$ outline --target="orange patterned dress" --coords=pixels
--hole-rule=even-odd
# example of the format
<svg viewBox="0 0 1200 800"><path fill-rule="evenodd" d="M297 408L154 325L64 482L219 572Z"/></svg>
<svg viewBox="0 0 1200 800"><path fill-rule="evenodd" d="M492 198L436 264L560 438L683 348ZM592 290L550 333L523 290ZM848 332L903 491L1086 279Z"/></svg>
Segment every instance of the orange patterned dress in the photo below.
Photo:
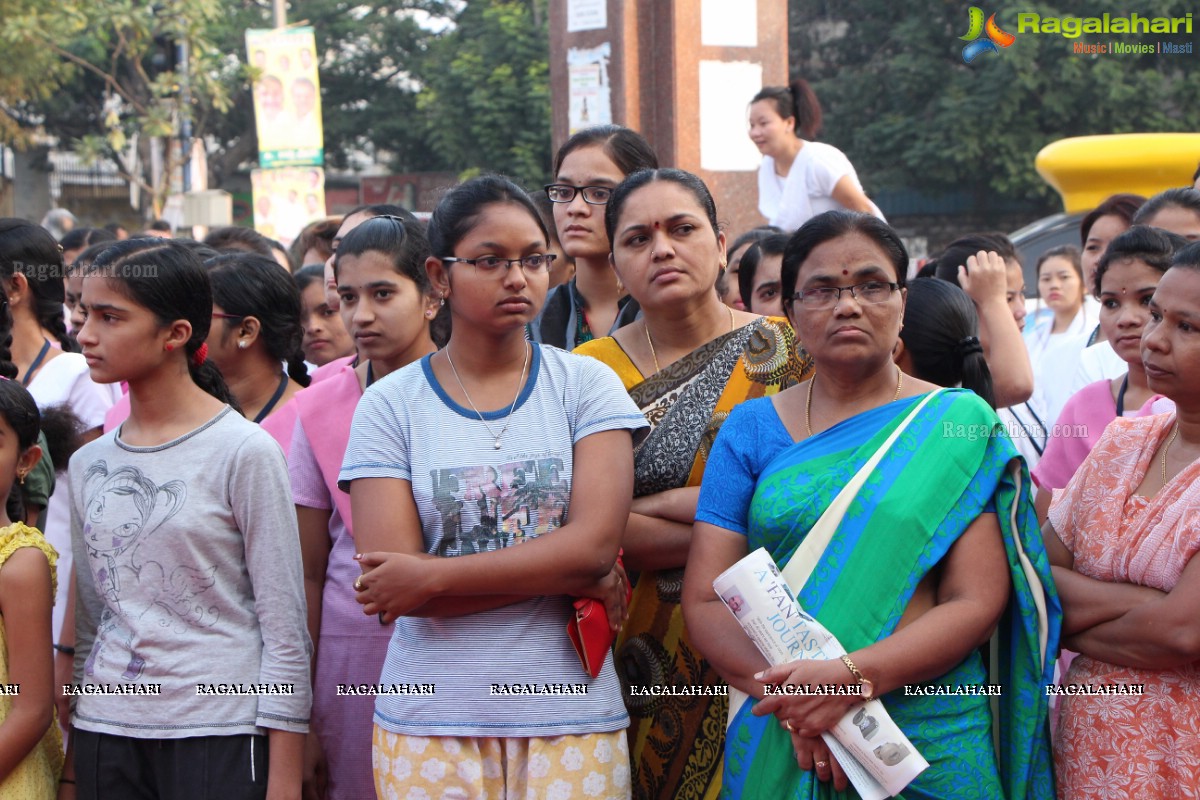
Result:
<svg viewBox="0 0 1200 800"><path fill-rule="evenodd" d="M1162 670L1129 669L1080 654L1072 663L1063 684L1144 684L1144 695L1062 696L1055 752L1055 765L1060 800L1103 798L1192 798L1200 796L1200 663ZM1056 493L1049 518L1056 532L1074 556L1074 571L1099 580L1131 583L1171 592L1191 557L1200 549L1200 460L1186 467L1151 499L1134 494L1149 469L1158 469L1156 450L1174 428L1174 413L1113 421L1065 490Z"/></svg>

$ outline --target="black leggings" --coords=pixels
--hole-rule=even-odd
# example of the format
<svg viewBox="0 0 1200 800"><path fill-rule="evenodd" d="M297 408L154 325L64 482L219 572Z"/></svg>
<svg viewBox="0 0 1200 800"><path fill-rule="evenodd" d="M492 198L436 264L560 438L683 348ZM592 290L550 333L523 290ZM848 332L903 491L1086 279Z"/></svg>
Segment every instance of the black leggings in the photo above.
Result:
<svg viewBox="0 0 1200 800"><path fill-rule="evenodd" d="M81 800L263 800L267 791L268 737L248 734L170 739L140 739L75 729L72 733L77 797Z"/></svg>

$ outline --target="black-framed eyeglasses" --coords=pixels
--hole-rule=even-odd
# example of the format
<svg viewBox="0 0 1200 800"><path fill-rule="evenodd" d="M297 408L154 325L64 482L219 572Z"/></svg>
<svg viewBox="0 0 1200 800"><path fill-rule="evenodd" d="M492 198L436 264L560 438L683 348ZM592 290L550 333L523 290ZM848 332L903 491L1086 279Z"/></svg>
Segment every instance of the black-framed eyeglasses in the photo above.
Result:
<svg viewBox="0 0 1200 800"><path fill-rule="evenodd" d="M863 304L879 304L887 301L900 285L894 282L868 281L856 285L843 287L830 286L813 288L793 293L792 300L799 302L804 308L816 310L832 308L838 304L842 291L848 291L853 298Z"/></svg>
<svg viewBox="0 0 1200 800"><path fill-rule="evenodd" d="M541 274L548 271L553 261L557 258L557 254L535 254L516 259L509 259L493 256L488 256L471 259L452 257L444 257L440 259L444 262L465 263L474 266L477 272L490 275L498 273L503 267L506 273L515 264L519 264L525 275Z"/></svg>
<svg viewBox="0 0 1200 800"><path fill-rule="evenodd" d="M571 203L578 193L582 193L585 202L594 205L605 205L611 197L614 191L612 187L602 186L574 186L566 184L548 184L544 188L550 201L554 203Z"/></svg>

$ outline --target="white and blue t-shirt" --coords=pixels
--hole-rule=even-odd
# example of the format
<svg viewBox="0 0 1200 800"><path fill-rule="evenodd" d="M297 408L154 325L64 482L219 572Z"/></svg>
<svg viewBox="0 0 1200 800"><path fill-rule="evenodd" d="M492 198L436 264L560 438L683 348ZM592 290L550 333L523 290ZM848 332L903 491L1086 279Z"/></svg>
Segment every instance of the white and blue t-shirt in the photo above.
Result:
<svg viewBox="0 0 1200 800"><path fill-rule="evenodd" d="M529 378L509 419L508 408L482 414L494 433L507 426L500 449L477 413L452 401L434 375L429 356L387 376L368 388L356 411L338 485L362 478L393 478L411 481L427 553L445 558L494 551L553 532L567 521L572 481L574 444L588 435L614 429L636 430L648 424L613 372L602 363L555 348L533 344ZM611 657L596 680L587 676L565 632L573 613L571 596L539 596L501 608L453 618L398 618L380 683L434 686L434 694L381 695L376 702L375 723L394 733L422 736L542 737L616 731L627 727L628 720ZM492 694L492 684L534 686L587 684L585 694Z"/></svg>

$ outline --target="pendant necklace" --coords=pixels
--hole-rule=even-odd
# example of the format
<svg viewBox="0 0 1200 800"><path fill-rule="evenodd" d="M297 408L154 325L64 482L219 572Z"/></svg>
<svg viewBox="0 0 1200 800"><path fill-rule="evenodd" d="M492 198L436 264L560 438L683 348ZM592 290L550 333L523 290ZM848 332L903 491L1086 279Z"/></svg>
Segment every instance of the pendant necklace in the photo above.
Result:
<svg viewBox="0 0 1200 800"><path fill-rule="evenodd" d="M509 426L516 404L524 385L532 347L527 345L524 363L513 402L506 417L504 426L498 434L492 429L474 403L461 380L451 357L448 346L445 349L448 363L457 382L469 404L494 440L494 449L500 450L502 443L502 438Z"/></svg>
<svg viewBox="0 0 1200 800"><path fill-rule="evenodd" d="M660 368L653 342L647 325L643 325L646 338L652 357L655 369L655 374L660 373ZM735 320L732 307L727 307L730 323L730 333L735 329Z"/></svg>

